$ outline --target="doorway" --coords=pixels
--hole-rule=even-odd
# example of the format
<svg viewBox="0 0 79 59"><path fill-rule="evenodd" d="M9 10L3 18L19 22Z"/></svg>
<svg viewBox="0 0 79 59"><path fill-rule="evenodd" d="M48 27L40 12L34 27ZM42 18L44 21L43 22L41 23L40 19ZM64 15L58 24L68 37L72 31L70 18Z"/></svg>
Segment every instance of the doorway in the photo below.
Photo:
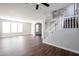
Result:
<svg viewBox="0 0 79 59"><path fill-rule="evenodd" d="M42 24L40 23L36 23L35 26L35 36L42 36Z"/></svg>

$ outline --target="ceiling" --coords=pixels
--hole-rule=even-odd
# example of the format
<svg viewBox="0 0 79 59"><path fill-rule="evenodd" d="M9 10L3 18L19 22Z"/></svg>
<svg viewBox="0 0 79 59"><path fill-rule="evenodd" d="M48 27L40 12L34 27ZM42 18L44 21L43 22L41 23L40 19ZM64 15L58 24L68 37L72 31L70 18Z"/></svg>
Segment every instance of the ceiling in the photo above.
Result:
<svg viewBox="0 0 79 59"><path fill-rule="evenodd" d="M7 4L9 3L3 3L5 4L1 3L0 6L0 18L1 16L4 17L13 18L17 19L28 20L39 21L43 20L46 16L49 16L52 11L63 8L67 6L71 5L71 3L49 3L50 5L50 7L47 7L41 4L40 5L38 10L35 9L36 5L36 3L11 3Z"/></svg>

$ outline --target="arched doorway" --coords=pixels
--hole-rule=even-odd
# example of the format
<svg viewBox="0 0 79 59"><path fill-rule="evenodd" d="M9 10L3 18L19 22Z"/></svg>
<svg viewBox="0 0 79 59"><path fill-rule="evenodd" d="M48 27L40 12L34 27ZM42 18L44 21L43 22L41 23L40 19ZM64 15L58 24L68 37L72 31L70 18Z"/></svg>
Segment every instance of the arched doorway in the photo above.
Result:
<svg viewBox="0 0 79 59"><path fill-rule="evenodd" d="M40 23L36 23L35 26L35 36L42 36L42 24Z"/></svg>

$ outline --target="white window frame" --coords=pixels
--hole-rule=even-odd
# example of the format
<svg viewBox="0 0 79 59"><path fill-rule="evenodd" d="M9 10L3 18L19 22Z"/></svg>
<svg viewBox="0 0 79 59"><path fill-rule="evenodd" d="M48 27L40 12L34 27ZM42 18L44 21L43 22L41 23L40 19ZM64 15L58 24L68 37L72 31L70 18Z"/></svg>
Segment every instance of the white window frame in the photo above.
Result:
<svg viewBox="0 0 79 59"><path fill-rule="evenodd" d="M7 21L3 21L2 23L2 32L3 33L19 33L23 32L23 23L19 23ZM9 30L10 31L6 32L6 29L7 28L3 28L4 26L5 25L5 27L7 26L4 24L3 24L4 23L9 23ZM16 24L16 25L15 28L16 26L16 31L13 31L12 28L12 24ZM21 26L21 27L20 28L20 26ZM20 30L19 31L19 29L20 29ZM5 31L4 32L4 30L5 30Z"/></svg>

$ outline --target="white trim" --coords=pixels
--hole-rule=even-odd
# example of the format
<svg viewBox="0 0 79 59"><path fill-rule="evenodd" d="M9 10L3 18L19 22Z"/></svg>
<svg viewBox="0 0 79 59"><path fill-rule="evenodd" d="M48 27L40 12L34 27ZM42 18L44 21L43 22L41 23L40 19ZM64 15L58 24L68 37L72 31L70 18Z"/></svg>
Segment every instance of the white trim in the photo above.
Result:
<svg viewBox="0 0 79 59"><path fill-rule="evenodd" d="M72 49L66 48L58 45L52 44L44 41L42 42L50 45L55 46L62 49L73 52L79 54L79 51L77 51Z"/></svg>
<svg viewBox="0 0 79 59"><path fill-rule="evenodd" d="M71 16L67 16L62 18L68 18L75 17L79 17L79 15L75 15Z"/></svg>
<svg viewBox="0 0 79 59"><path fill-rule="evenodd" d="M6 38L19 36L32 36L32 34L28 34L20 33L15 33L13 34L1 35L0 38Z"/></svg>

